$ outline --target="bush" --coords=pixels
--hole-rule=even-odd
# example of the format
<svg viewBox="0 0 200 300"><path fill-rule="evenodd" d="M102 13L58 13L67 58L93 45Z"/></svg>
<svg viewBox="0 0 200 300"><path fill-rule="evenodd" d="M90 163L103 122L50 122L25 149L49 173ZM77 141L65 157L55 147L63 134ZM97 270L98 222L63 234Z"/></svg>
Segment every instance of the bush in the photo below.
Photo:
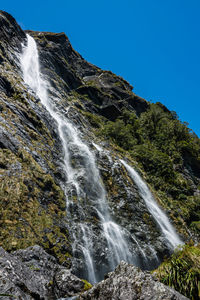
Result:
<svg viewBox="0 0 200 300"><path fill-rule="evenodd" d="M118 119L114 122L109 121L102 129L102 134L114 141L115 143L126 150L132 149L132 148L137 142L131 132L131 125L129 124L126 125L123 120L119 119Z"/></svg>
<svg viewBox="0 0 200 300"><path fill-rule="evenodd" d="M192 202L190 198L194 196L194 187L198 182L198 178L200 178L200 139L188 128L186 123L180 122L174 112L171 112L159 103L155 104L151 104L149 109L138 117L132 111L124 110L119 118L114 121L105 121L101 123L98 133L109 139L124 150L128 151L133 159L136 160L146 173L148 183L154 187L157 191L165 193L165 196L170 198L171 210L176 220L176 215L181 215L182 221L189 225L194 221L200 221L200 208L199 201L197 198L195 208L193 211L194 204L190 205ZM189 171L190 177L185 175L185 168ZM191 229L196 232L196 227L192 226ZM163 203L166 209L168 209L167 204Z"/></svg>
<svg viewBox="0 0 200 300"><path fill-rule="evenodd" d="M199 299L200 295L200 245L197 246L185 245L182 250L176 250L174 254L168 259L161 264L158 269L153 272L159 280L163 283L172 287L179 292L189 298L193 300Z"/></svg>
<svg viewBox="0 0 200 300"><path fill-rule="evenodd" d="M136 146L133 153L134 153L137 160L141 162L143 166L145 171L151 175L155 175L159 177L161 176L164 180L168 181L172 181L175 177L175 173L173 169L173 165L171 160L168 155L160 151L155 147L150 144L146 144L148 145L142 145Z"/></svg>

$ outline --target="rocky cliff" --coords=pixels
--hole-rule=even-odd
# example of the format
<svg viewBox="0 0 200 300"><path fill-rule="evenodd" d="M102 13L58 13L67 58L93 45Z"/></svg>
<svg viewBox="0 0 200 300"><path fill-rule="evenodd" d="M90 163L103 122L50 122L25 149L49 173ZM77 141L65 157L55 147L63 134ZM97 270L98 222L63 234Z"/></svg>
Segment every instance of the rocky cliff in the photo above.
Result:
<svg viewBox="0 0 200 300"><path fill-rule="evenodd" d="M39 246L34 246L23 250L19 250L11 254L9 254L0 247L0 266L1 270L0 279L0 293L1 299L22 299L26 300L39 299L51 300L58 299L72 299L76 300L81 299L119 299L123 300L146 299L184 300L188 299L172 289L158 282L156 278L152 277L149 273L144 273L135 267L124 262L121 262L114 272L108 274L106 279L92 288L88 283L78 278L67 269L57 264L55 258L49 255Z"/></svg>
<svg viewBox="0 0 200 300"><path fill-rule="evenodd" d="M152 269L158 266L165 255L169 255L172 251L158 224L146 205L137 186L120 160L125 159L149 183L149 187L156 200L167 214L183 241L192 239L197 242L199 238L200 194L200 141L186 126L180 122L175 114L159 103L151 104L134 94L128 82L109 71L104 71L85 61L72 47L65 33L34 32L24 32L10 15L1 10L0 15L0 142L0 183L1 213L0 224L1 228L0 245L7 251L14 251L38 244L55 257L56 261L80 277L88 279L88 261L85 253L91 252L93 263L98 279L102 279L104 274L110 270L109 262L113 253L108 246L108 241L102 228L101 218L93 206L98 193L91 187L93 180L89 175L91 170L84 156L70 140L69 133L65 132L65 137L69 146L70 163L77 172L77 180L82 193L80 198L63 168L65 154L57 122L42 103L36 92L25 83L21 66L21 55L27 44L27 33L36 41L39 57L41 74L48 85L48 95L55 114L75 128L79 139L92 154L99 171L101 184L105 188L109 214L115 224L121 228L133 261L136 265L144 269Z"/></svg>

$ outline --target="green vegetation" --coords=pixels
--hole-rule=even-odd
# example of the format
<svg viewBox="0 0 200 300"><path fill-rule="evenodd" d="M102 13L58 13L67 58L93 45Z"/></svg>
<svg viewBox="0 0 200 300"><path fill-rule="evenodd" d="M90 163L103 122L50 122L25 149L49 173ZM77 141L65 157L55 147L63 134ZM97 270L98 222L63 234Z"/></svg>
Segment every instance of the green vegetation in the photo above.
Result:
<svg viewBox="0 0 200 300"><path fill-rule="evenodd" d="M91 125L95 128L101 128L102 124L103 126L102 117L99 116L86 111L85 111L81 113L85 116L86 116Z"/></svg>
<svg viewBox="0 0 200 300"><path fill-rule="evenodd" d="M24 248L37 244L41 245L49 252L57 257L61 264L71 255L66 251L62 251L62 248L69 247L68 235L67 231L59 227L59 223L65 216L65 200L64 195L60 187L56 185L53 179L50 175L45 173L39 165L28 152L23 149L19 149L17 155L13 154L10 150L1 149L0 152L0 163L1 167L0 172L1 177L0 190L0 197L3 201L0 210L0 226L1 230L0 245L8 251ZM17 163L21 171L9 172L8 170L15 166Z"/></svg>
<svg viewBox="0 0 200 300"><path fill-rule="evenodd" d="M1 233L0 240L0 244L6 251L12 251L37 244L41 245L48 252L56 257L60 263L68 264L71 250L70 246L69 235L66 229L61 226L63 218L65 217L65 197L63 191L56 183L53 176L56 172L56 167L52 157L52 153L51 149L55 146L51 135L44 122L43 123L34 110L29 105L26 97L29 97L18 90L9 98L5 98L9 102L14 101L16 110L12 110L5 105L3 101L0 102L2 108L0 112L5 121L0 124L13 137L13 141L17 140L20 144L14 152L9 149L0 148L0 199L2 199L0 210L0 227ZM27 139L22 137L20 132L17 128L16 124L20 124L27 134ZM20 115L18 111L33 125L31 126L21 121ZM45 169L37 162L45 161L50 171L47 173ZM37 152L39 160L34 160L32 152Z"/></svg>
<svg viewBox="0 0 200 300"><path fill-rule="evenodd" d="M146 174L147 180L154 188L161 204L169 211L170 215L183 234L188 235L185 229L187 224L187 226L199 233L199 228L198 223L200 219L200 196L194 196L194 185L198 184L200 171L200 141L196 135L187 127L187 124L179 121L176 114L167 110L161 103L150 104L150 108L138 117L132 112L124 110L119 118L115 121L104 121L103 125L99 122L100 128L97 133L104 136L127 152L132 159L137 161ZM185 167L190 171L190 177L185 171Z"/></svg>
<svg viewBox="0 0 200 300"><path fill-rule="evenodd" d="M83 291L86 291L90 289L91 287L92 289L92 285L87 281L83 279L81 280L84 282L84 286Z"/></svg>
<svg viewBox="0 0 200 300"><path fill-rule="evenodd" d="M173 254L171 258L168 259L161 264L158 269L153 272L159 280L163 283L172 287L178 291L182 294L193 300L199 299L200 295L200 245L197 246L185 245L182 250L178 250Z"/></svg>

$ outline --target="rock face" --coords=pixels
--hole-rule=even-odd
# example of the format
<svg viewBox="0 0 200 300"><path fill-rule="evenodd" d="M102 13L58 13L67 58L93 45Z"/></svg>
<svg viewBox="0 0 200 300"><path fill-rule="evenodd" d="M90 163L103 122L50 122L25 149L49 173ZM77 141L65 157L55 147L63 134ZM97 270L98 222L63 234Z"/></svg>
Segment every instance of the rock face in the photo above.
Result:
<svg viewBox="0 0 200 300"><path fill-rule="evenodd" d="M0 248L0 295L3 294L12 296L18 299L40 299L53 300L62 297L70 297L82 291L84 291L85 283L74 275L67 269L57 264L55 258L49 255L39 246L34 246L26 249L17 251L12 254L7 253L3 248ZM8 299L8 296L2 297L1 295L1 299Z"/></svg>
<svg viewBox="0 0 200 300"><path fill-rule="evenodd" d="M88 198L92 198L89 187L85 185L84 189L86 196L84 210L87 216L83 221L82 204L77 202L77 197L70 190L68 196L75 202L68 208L73 218L73 222L66 218L66 210L65 196L63 192L66 176L62 166L63 158L63 151L56 124L33 91L24 85L19 57L22 52L22 44L26 44L26 36L11 16L1 11L0 16L2 26L0 48L1 61L0 100L0 124L1 128L0 139L0 162L2 183L1 196L4 201L2 206L1 229L1 245L7 250L11 251L36 244L43 246L49 253L55 255L59 262L71 267L70 259L72 256L73 270L80 275L87 278L87 266L84 261L83 253L77 240L76 247L72 252L73 232L80 232L76 224L80 222L86 222L91 229L91 240L95 264L99 273L103 265L106 273L106 266L110 256L102 230L97 213L92 209ZM75 125L80 132L80 136L95 155L108 195L108 199L115 219L130 232L127 238L130 242L131 250L137 257L138 265L143 266L143 257L135 241L135 234L140 237L143 248L151 240L155 241L156 252L162 257L168 251L154 222L146 224L143 219L144 212L151 217L144 204L140 200L137 189L130 181L118 161L118 154L110 147L109 152L99 152L90 141L97 141L90 122L94 112L97 117L103 115L112 121L116 118L124 107L135 110L138 115L148 108L148 103L132 93L132 87L123 79L110 72L104 71L86 62L72 47L68 39L64 33L59 34L35 32L29 32L36 40L39 52L42 73L50 84L48 92L56 108L63 117L67 116L71 123ZM79 168L84 163L82 158L73 147L70 151L72 163ZM159 261L156 255L147 246L147 251L149 256L148 267L152 268ZM84 175L80 180L84 184Z"/></svg>
<svg viewBox="0 0 200 300"><path fill-rule="evenodd" d="M186 300L187 298L170 288L157 281L147 272L143 272L137 268L122 261L114 272L108 274L106 279L92 287L74 275L67 269L56 263L56 259L52 256L48 254L39 246L35 245L26 249L17 251L10 254L0 247L0 295L2 300L6 300L9 296L13 298L28 300L36 299L53 300L61 298L70 299L115 300L113 299L124 300L137 300L141 299L148 300L162 299L169 300ZM89 287L90 290L86 291Z"/></svg>
<svg viewBox="0 0 200 300"><path fill-rule="evenodd" d="M22 51L22 45L26 40L26 36L13 18L8 14L4 12L0 12L1 33L0 50L1 63L0 92L0 174L1 178L0 189L1 209L1 217L0 224L1 230L0 243L6 250L14 250L37 244L42 245L57 257L60 262L69 262L69 257L71 252L71 248L67 229L63 220L65 216L65 199L64 194L59 184L60 180L63 176L60 170L60 165L62 149L56 126L45 109L37 103L38 99L32 92L22 85L22 77L19 58L19 55Z"/></svg>
<svg viewBox="0 0 200 300"><path fill-rule="evenodd" d="M149 106L147 101L136 95L132 92L132 87L128 82L109 71L104 71L89 63L82 58L72 47L66 35L63 33L56 34L47 32L40 32L26 31L36 39L40 55L41 67L41 72L47 76L51 86L56 88L57 91L62 91L63 102L72 100L73 96L80 100L79 103L83 110L100 114L108 119L113 120L117 118L120 114L122 109L126 107L135 110L138 115L147 110Z"/></svg>
<svg viewBox="0 0 200 300"><path fill-rule="evenodd" d="M37 244L55 258L54 264L62 264L61 271L55 272L53 267L42 279L46 286L54 275L59 290L65 289L64 284L60 278L68 278L68 273L65 268L71 268L72 272L82 278L88 278L88 262L85 258L88 249L84 250L85 245L90 248L96 272L101 280L109 270L108 263L113 254L109 249L98 213L91 204L94 196L86 178L89 174L86 162L78 147L72 143L69 150L71 163L76 171L83 193L83 197L78 197L72 185L68 188L66 184L68 179L63 169L64 152L56 121L52 118L35 93L24 82L20 62L20 56L27 42L26 33L32 36L36 42L39 53L41 74L48 84L48 94L55 112L59 114L64 121L68 121L76 129L79 137L93 154L101 176L100 180L105 188L110 217L120 226L127 242L130 253L134 256L136 265L144 269L151 269L157 266L165 255L169 254L170 250L164 237L141 197L136 186L120 162L127 153L112 142L99 135L98 128L121 117L124 109L133 113L137 120L151 107L149 103L132 92L132 86L122 78L109 71L104 71L87 62L75 51L64 33L35 32L31 31L24 32L9 14L0 10L0 176L0 244L7 252L17 251L13 259L16 264L16 256L24 260L24 255L31 256L31 250L18 250ZM184 183L189 195L199 197L200 167L185 153L187 165L178 174L177 179ZM153 189L155 196L170 214L173 210L173 202L177 202L176 193L174 198L163 191L160 195ZM189 238L192 231L181 216L179 206L176 212L178 230L182 231L183 239ZM130 164L136 167L145 179L145 172L140 169L139 164L128 154ZM37 286L41 291L41 297L46 297L47 288ZM27 284L27 289L37 294L36 288ZM79 228L87 228L84 235ZM11 254L4 252L5 256L12 258ZM63 297L64 293L57 293L57 297ZM70 200L70 205L66 206L66 200ZM70 142L70 137L66 134L66 139ZM198 197L192 203L198 203ZM42 248L37 248L42 255ZM8 278L9 284L12 288L12 283ZM79 281L73 284L79 286ZM36 276L36 271L31 276Z"/></svg>
<svg viewBox="0 0 200 300"><path fill-rule="evenodd" d="M147 272L143 272L137 268L122 261L115 270L115 271L108 274L105 280L104 280L93 287L88 291L84 293L79 297L74 299L101 300L105 300L103 299L112 300L116 299L121 300L162 300L184 300L188 299L177 292L173 289L166 286L159 282L148 273Z"/></svg>

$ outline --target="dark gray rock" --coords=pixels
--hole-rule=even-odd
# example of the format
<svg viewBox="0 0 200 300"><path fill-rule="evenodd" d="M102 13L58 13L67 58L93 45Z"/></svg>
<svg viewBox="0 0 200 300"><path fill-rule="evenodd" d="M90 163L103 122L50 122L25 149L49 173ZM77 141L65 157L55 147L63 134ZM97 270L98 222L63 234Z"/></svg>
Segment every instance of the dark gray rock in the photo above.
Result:
<svg viewBox="0 0 200 300"><path fill-rule="evenodd" d="M48 254L39 246L35 245L26 249L16 251L10 254L0 247L0 294L4 294L1 299L6 300L8 296L26 300L39 299L50 300L59 299L96 299L103 300L107 299L114 300L156 300L186 300L187 298L170 288L157 281L149 272L144 272L132 265L122 262L118 266L115 271L108 274L104 280L97 284L89 290L84 292L85 283L80 279L71 273L71 271L56 263L56 259L52 256Z"/></svg>
<svg viewBox="0 0 200 300"><path fill-rule="evenodd" d="M84 282L70 272L71 271L63 268L56 272L54 279L55 288L54 286L54 288L55 294L59 296L60 297L65 297L67 293L68 296L72 296L75 294L76 294L84 289Z"/></svg>
<svg viewBox="0 0 200 300"><path fill-rule="evenodd" d="M4 11L0 11L0 28L2 28L5 30L1 30L0 33L0 38L1 40L4 39L11 44L13 44L12 43L16 45L16 42L22 41L25 37L25 33L24 32L17 23L15 19L8 13Z"/></svg>
<svg viewBox="0 0 200 300"><path fill-rule="evenodd" d="M18 144L19 144L18 142L10 133L0 126L0 150L1 148L4 149L8 149L15 153L17 152L18 148Z"/></svg>
<svg viewBox="0 0 200 300"><path fill-rule="evenodd" d="M108 274L106 279L97 284L92 288L88 291L82 294L78 299L106 300L170 300L184 300L189 299L177 292L173 289L166 286L159 282L154 278L148 272L144 272L137 268L122 261L115 270L115 271Z"/></svg>
<svg viewBox="0 0 200 300"><path fill-rule="evenodd" d="M51 300L61 297L70 297L82 291L84 287L84 282L71 273L70 271L61 266L56 263L56 259L52 256L46 253L41 247L36 245L37 246L30 247L24 250L20 250L10 254L6 252L3 248L0 248L0 294L12 295L18 299L42 299ZM5 297L1 297L2 300L9 298Z"/></svg>
<svg viewBox="0 0 200 300"><path fill-rule="evenodd" d="M112 104L104 106L101 109L100 113L105 117L112 121L113 121L122 114L121 113L121 112L116 105Z"/></svg>
<svg viewBox="0 0 200 300"><path fill-rule="evenodd" d="M7 62L8 60L12 65L12 66L16 67L19 65L18 62L18 57L15 53L20 53L22 49L22 44L25 40L26 36L24 32L17 23L16 21L11 15L4 11L0 10L0 54L0 66L4 61L6 57ZM0 85L2 84L1 82Z"/></svg>
<svg viewBox="0 0 200 300"><path fill-rule="evenodd" d="M88 110L94 113L96 112L104 116L110 120L114 120L121 115L121 109L126 108L135 111L137 115L138 115L147 110L149 106L147 101L135 95L132 91L132 86L125 80L109 71L103 71L97 67L85 61L83 57L73 49L67 36L63 33L57 33L26 31L35 38L40 55L41 67L41 72L45 74L54 89L64 94L67 99L69 94L69 93L76 94L81 102L85 110ZM59 78L59 80L55 80L55 78Z"/></svg>

